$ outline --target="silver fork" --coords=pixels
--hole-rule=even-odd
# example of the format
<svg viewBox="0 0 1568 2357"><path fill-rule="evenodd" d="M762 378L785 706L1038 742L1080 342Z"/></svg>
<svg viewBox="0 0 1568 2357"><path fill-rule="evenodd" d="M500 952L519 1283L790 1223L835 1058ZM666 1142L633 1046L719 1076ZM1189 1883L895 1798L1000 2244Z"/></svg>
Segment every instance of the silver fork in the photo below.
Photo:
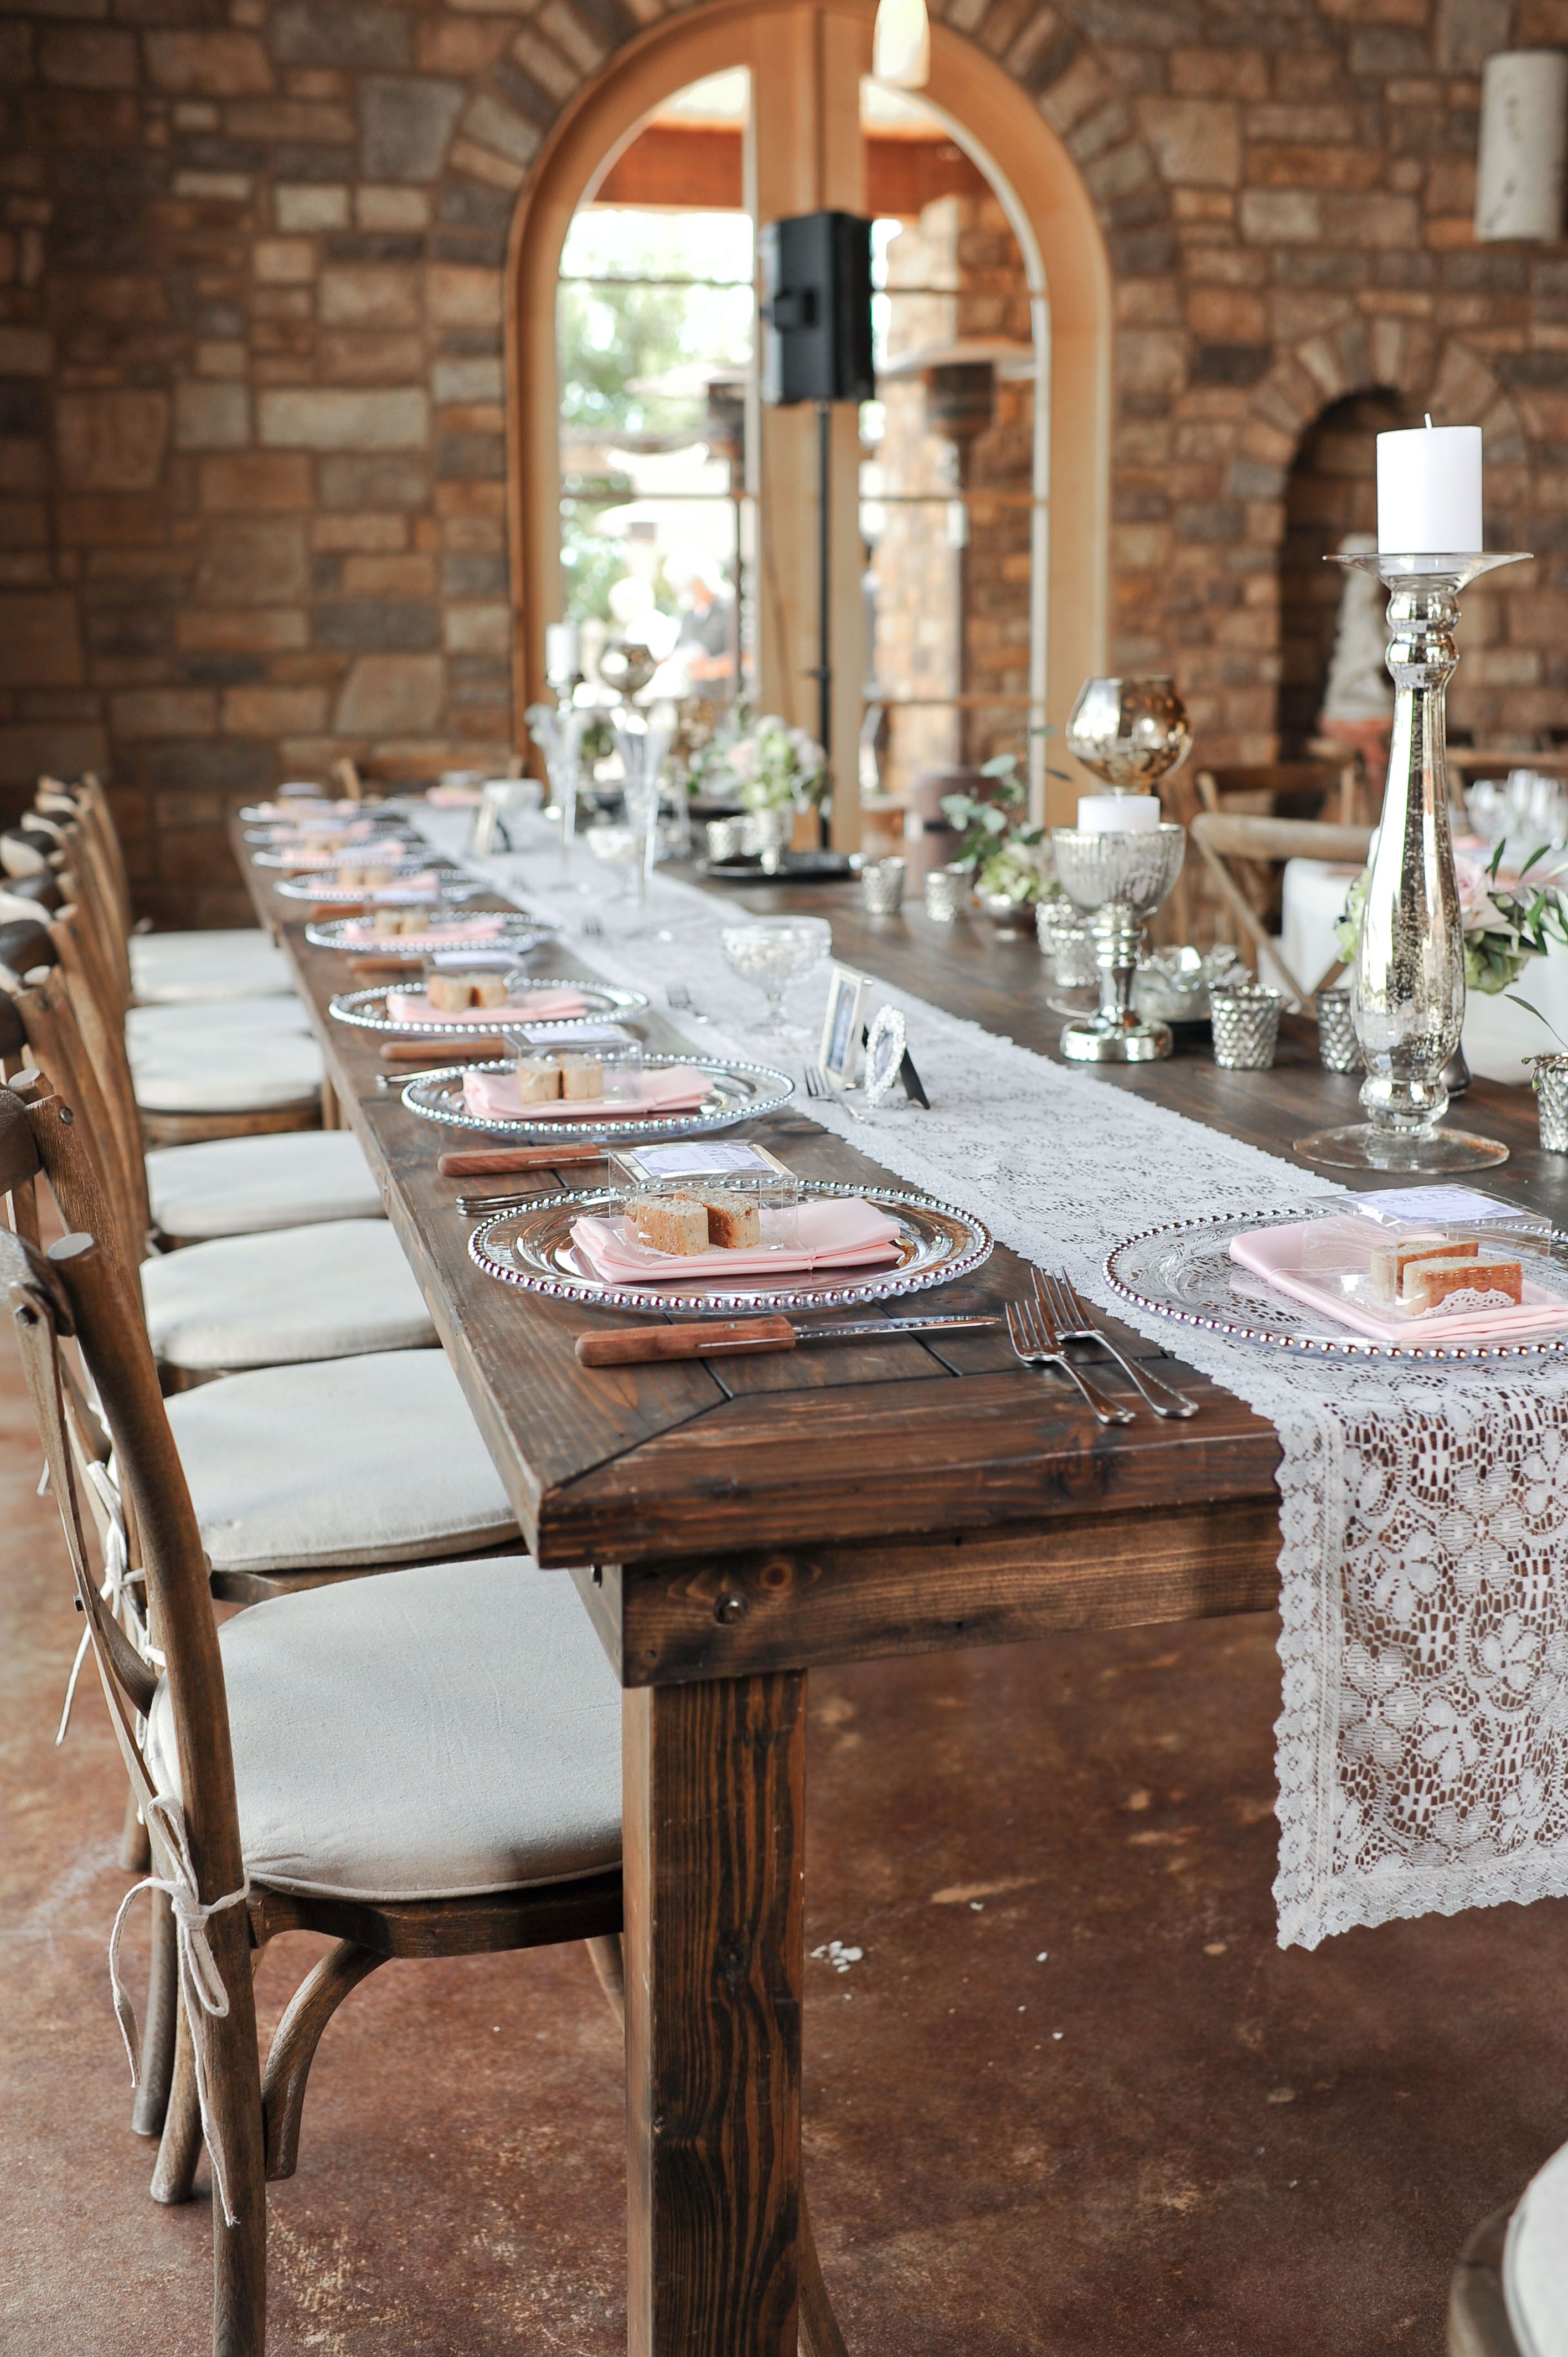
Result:
<svg viewBox="0 0 1568 2357"><path fill-rule="evenodd" d="M1127 1424L1133 1421L1133 1411L1110 1400L1075 1366L1061 1347L1044 1315L1033 1305L1022 1301L1006 1303L1006 1318L1010 1340L1016 1357L1027 1365L1056 1365L1068 1374L1090 1408L1102 1425Z"/></svg>
<svg viewBox="0 0 1568 2357"><path fill-rule="evenodd" d="M834 1102L857 1121L864 1122L866 1117L833 1083L823 1067L808 1063L803 1069L807 1097Z"/></svg>
<svg viewBox="0 0 1568 2357"><path fill-rule="evenodd" d="M579 921L577 929L582 937L589 939L604 938L604 929L601 920L596 915L590 913L584 916Z"/></svg>
<svg viewBox="0 0 1568 2357"><path fill-rule="evenodd" d="M669 986L666 992L667 1004L671 1011L683 1016L699 1024L706 1024L712 1019L697 1008L687 985L677 984Z"/></svg>
<svg viewBox="0 0 1568 2357"><path fill-rule="evenodd" d="M1169 1418L1187 1418L1197 1414L1197 1402L1143 1372L1090 1318L1089 1314L1066 1274L1049 1275L1036 1266L1032 1273L1036 1297L1063 1341L1079 1340L1096 1343L1119 1365L1155 1415Z"/></svg>

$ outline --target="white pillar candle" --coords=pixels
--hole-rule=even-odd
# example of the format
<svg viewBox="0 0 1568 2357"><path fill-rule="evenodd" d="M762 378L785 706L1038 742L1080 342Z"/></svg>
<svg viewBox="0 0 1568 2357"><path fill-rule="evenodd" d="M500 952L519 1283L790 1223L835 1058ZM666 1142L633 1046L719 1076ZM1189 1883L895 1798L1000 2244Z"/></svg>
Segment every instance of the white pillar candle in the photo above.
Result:
<svg viewBox="0 0 1568 2357"><path fill-rule="evenodd" d="M579 627L572 621L548 624L545 630L545 668L547 680L553 685L568 685L581 674Z"/></svg>
<svg viewBox="0 0 1568 2357"><path fill-rule="evenodd" d="M1380 434L1377 438L1378 541L1380 554L1472 554L1482 550L1482 435L1479 426L1433 427L1429 419L1421 429Z"/></svg>
<svg viewBox="0 0 1568 2357"><path fill-rule="evenodd" d="M1079 798L1077 826L1081 831L1099 833L1155 831L1161 822L1161 805L1155 795L1113 792Z"/></svg>

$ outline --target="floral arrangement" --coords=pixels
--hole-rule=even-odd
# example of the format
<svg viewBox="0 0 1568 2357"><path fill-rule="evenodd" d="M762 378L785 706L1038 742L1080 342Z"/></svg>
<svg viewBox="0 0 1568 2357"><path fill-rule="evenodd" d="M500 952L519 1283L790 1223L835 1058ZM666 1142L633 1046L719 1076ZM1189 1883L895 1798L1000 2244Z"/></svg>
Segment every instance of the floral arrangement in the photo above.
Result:
<svg viewBox="0 0 1568 2357"><path fill-rule="evenodd" d="M959 848L950 865L971 875L978 891L1021 905L1051 897L1057 889L1053 859L1045 827L1017 823L1027 792L1015 754L1006 753L982 765L982 776L997 780L994 797L983 801L965 793L944 796L940 808L961 834Z"/></svg>
<svg viewBox="0 0 1568 2357"><path fill-rule="evenodd" d="M764 715L746 726L724 746L714 782L727 780L746 810L752 812L788 807L799 808L820 802L830 785L827 759L822 748L802 728L791 726L777 715Z"/></svg>
<svg viewBox="0 0 1568 2357"><path fill-rule="evenodd" d="M1552 941L1568 946L1568 901L1556 877L1563 872L1557 867L1527 883L1530 871L1549 854L1547 845L1537 849L1525 863L1517 879L1499 881L1498 869L1504 845L1500 841L1485 865L1461 852L1455 856L1465 942L1466 987L1487 996L1503 993L1516 980L1530 958L1545 954ZM1335 931L1341 957L1351 962L1357 953L1369 873L1365 869L1351 886Z"/></svg>

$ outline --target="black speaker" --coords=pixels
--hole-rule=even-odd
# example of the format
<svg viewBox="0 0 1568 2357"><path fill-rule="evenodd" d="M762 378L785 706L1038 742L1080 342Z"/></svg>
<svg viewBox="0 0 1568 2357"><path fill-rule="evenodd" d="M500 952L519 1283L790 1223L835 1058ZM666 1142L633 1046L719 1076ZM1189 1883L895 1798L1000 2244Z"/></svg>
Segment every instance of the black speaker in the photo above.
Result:
<svg viewBox="0 0 1568 2357"><path fill-rule="evenodd" d="M762 400L774 404L869 399L875 394L871 313L871 221L846 213L825 210L763 225L759 239L763 331L760 389Z"/></svg>

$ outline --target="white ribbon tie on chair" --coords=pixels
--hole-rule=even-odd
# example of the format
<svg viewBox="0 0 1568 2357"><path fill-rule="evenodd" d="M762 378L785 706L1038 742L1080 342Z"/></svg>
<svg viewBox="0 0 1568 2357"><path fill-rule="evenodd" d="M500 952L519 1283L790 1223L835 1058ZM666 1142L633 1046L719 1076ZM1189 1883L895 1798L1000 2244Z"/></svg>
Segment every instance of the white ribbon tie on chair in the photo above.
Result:
<svg viewBox="0 0 1568 2357"><path fill-rule="evenodd" d="M238 2222L229 2191L230 2172L210 2104L208 2021L228 2017L230 2001L210 1947L206 1926L216 1914L248 1900L248 1877L241 1889L208 1904L200 1900L182 1807L171 1795L156 1794L143 1812L150 1832L166 1855L170 1872L143 1878L127 1892L117 1912L111 1934L109 1960L113 2001L129 2060L133 2087L140 2083L140 2038L134 2007L119 1975L119 1953L126 1914L143 1891L162 1891L169 1898L176 1932L179 1989L190 2039L200 2117L225 2223L232 2228Z"/></svg>
<svg viewBox="0 0 1568 2357"><path fill-rule="evenodd" d="M141 1657L160 1672L165 1665L163 1654L150 1644L140 1602L130 1590L141 1581L142 1574L131 1572L127 1533L118 1492L106 1468L90 1459L83 1469L105 1512L104 1544L105 1572L100 1593L131 1639ZM70 1669L60 1717L54 1740L57 1748L62 1745L68 1731L79 1680L91 1646L91 1629L84 1627ZM140 1739L144 1724L138 1719L137 1733Z"/></svg>

